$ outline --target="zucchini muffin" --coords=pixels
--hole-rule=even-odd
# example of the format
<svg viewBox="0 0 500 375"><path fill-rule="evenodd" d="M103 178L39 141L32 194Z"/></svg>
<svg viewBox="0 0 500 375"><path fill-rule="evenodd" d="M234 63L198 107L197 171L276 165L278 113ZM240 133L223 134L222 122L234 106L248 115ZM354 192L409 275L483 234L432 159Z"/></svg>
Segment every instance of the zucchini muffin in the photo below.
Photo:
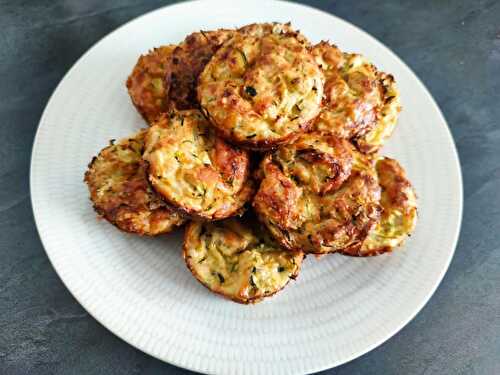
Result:
<svg viewBox="0 0 500 375"><path fill-rule="evenodd" d="M185 218L165 203L152 189L147 179L146 166L141 157L144 144L145 130L141 131L131 138L122 140L116 144L112 143L98 154L89 165L83 181L87 183L90 193L90 198L97 213L102 217L123 231L144 235L156 235L169 232L184 223Z"/></svg>
<svg viewBox="0 0 500 375"><path fill-rule="evenodd" d="M191 222L186 228L183 254L186 264L196 279L212 291L236 302L245 304L258 302L264 298L271 296L286 286L289 280L297 278L304 255L302 252L292 252L280 248L278 244L270 238L265 229L248 220L237 219L231 218L223 221L215 222Z"/></svg>
<svg viewBox="0 0 500 375"><path fill-rule="evenodd" d="M392 76L379 71L361 55L344 53L335 46L326 42L322 42L313 47L312 53L325 75L325 93L322 110L314 124L315 131L351 140L355 143L359 150L365 153L372 153L377 151L391 135L397 122L398 115L400 111L400 96Z"/></svg>
<svg viewBox="0 0 500 375"><path fill-rule="evenodd" d="M347 248L342 251L343 254L355 256L371 256L380 254L391 251L402 244L407 237L411 235L415 227L417 219L417 202L415 192L402 167L396 160L388 158L380 158L376 164L376 168L381 189L381 205L383 210L379 221L369 233L367 238L360 244Z"/></svg>
<svg viewBox="0 0 500 375"><path fill-rule="evenodd" d="M166 87L164 80L170 65L172 55L176 47L174 44L152 49L148 54L140 56L140 57L127 80L126 85L132 102L138 111L148 123L152 122L162 113L166 111L169 105L168 87Z"/></svg>
<svg viewBox="0 0 500 375"><path fill-rule="evenodd" d="M174 103L176 108L180 110L187 109L194 109L199 107L196 97L196 86L198 77L206 65L222 44L234 35L235 30L220 29L213 31L201 31L193 33L187 36L183 42L173 51L171 63L168 72L165 76L165 84L169 91L169 98Z"/></svg>
<svg viewBox="0 0 500 375"><path fill-rule="evenodd" d="M285 247L291 250L302 250L307 253L322 254L339 251L364 241L369 232L377 222L380 214L380 189L372 160L358 152L344 139L313 133L301 135L295 143L281 147L273 153L266 156L262 162L257 177L261 180L253 205L260 219L268 228L273 236Z"/></svg>
<svg viewBox="0 0 500 375"><path fill-rule="evenodd" d="M309 129L313 120L319 112L323 93L323 75L308 49L307 44L296 32L266 34L261 36L237 34L221 47L206 66L199 78L198 91L198 98L204 114L210 119L220 135L229 141L239 145L258 150L265 150L290 141L299 134Z"/></svg>
<svg viewBox="0 0 500 375"><path fill-rule="evenodd" d="M173 111L163 116L149 128L145 137L145 149L143 157L149 164L149 179L153 187L166 201L190 215L206 219L222 219L240 213L254 190L252 182L248 177L249 171L249 156L247 152L230 145L220 138L216 136L213 129L199 110L186 110L184 111Z"/></svg>

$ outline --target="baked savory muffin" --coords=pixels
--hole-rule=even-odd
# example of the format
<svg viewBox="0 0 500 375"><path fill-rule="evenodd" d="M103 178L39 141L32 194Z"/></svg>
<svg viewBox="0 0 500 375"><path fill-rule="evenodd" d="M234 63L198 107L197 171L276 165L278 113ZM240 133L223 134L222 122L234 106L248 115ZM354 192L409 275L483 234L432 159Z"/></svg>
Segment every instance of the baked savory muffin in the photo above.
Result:
<svg viewBox="0 0 500 375"><path fill-rule="evenodd" d="M198 110L186 110L184 111L173 111L163 116L149 128L145 137L145 149L143 157L149 164L149 179L155 190L171 204L181 209L188 214L207 219L221 219L240 213L244 205L249 199L253 191L253 183L248 179L249 169L249 156L247 152L230 145L220 138L216 136L210 124Z"/></svg>
<svg viewBox="0 0 500 375"><path fill-rule="evenodd" d="M396 160L388 158L380 158L376 164L376 168L381 188L381 205L383 210L379 222L372 229L363 243L352 246L342 251L343 254L357 256L372 256L391 251L403 243L406 238L412 233L415 227L417 219L417 205L415 192L410 182L407 178L404 170Z"/></svg>
<svg viewBox="0 0 500 375"><path fill-rule="evenodd" d="M392 76L379 71L361 55L344 53L335 46L326 42L322 42L313 47L312 53L325 74L325 80L323 109L314 124L314 130L326 134L330 134L354 141L360 151L370 153L377 151L391 134L396 124L400 107L400 96Z"/></svg>
<svg viewBox="0 0 500 375"><path fill-rule="evenodd" d="M264 229L252 222L233 218L217 222L192 222L186 227L183 256L188 267L196 278L210 290L236 302L245 304L257 302L276 293L283 288L291 279L295 279L298 274L304 256L302 252L293 252L281 249L277 243L271 239Z"/></svg>
<svg viewBox="0 0 500 375"><path fill-rule="evenodd" d="M133 103L138 111L144 118L149 123L153 122L161 113L165 112L169 104L168 89L165 85L164 79L170 64L172 54L176 47L175 45L168 45L151 50L147 55L141 55L132 72L126 82L129 94Z"/></svg>
<svg viewBox="0 0 500 375"><path fill-rule="evenodd" d="M155 235L168 232L183 224L185 220L181 215L170 207L152 190L147 179L146 166L141 157L144 144L145 130L141 131L131 138L122 140L103 149L91 162L83 180L88 184L91 199L98 214L123 231L145 235Z"/></svg>
<svg viewBox="0 0 500 375"><path fill-rule="evenodd" d="M339 251L363 241L380 216L380 189L372 160L356 151L347 140L315 133L301 135L295 143L278 148L275 152L266 156L262 162L257 177L261 179L258 191L254 199L253 204L259 218L269 229L272 235L285 247L292 250L299 249L307 253L321 254Z"/></svg>
<svg viewBox="0 0 500 375"><path fill-rule="evenodd" d="M261 36L245 35L238 33L221 47L206 66L199 78L198 89L198 98L205 115L210 119L222 137L234 143L257 150L267 149L290 141L298 134L308 129L319 111L323 94L323 75L306 46L306 42L295 33L274 33Z"/></svg>
<svg viewBox="0 0 500 375"><path fill-rule="evenodd" d="M173 51L171 63L168 73L165 77L165 81L166 85L169 89L169 97L177 109L193 109L199 107L196 97L196 84L199 75L215 53L224 42L231 38L234 34L235 30L220 29L213 31L203 31L195 32L187 36L183 42Z"/></svg>

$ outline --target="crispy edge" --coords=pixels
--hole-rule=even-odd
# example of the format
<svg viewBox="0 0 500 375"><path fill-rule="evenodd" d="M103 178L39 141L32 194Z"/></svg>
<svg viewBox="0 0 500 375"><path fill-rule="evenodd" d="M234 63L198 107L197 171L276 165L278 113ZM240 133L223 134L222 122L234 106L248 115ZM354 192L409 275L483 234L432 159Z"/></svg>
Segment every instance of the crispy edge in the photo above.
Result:
<svg viewBox="0 0 500 375"><path fill-rule="evenodd" d="M357 257L371 257L393 252L396 248L401 246L405 243L403 239L396 247L384 246L370 250L371 251L361 252L362 248L363 242L354 245L342 250L339 253L346 256ZM388 162L393 170L395 175L399 177L395 185L396 187L392 186L391 189L397 191L395 195L402 192L406 188L410 188L415 196L415 198L417 197L413 186L407 178L406 173L400 164L394 159L384 157L383 162ZM415 209L415 217L412 230L413 231L416 224L418 213L418 209L417 206L408 209ZM397 197L392 199L397 199L401 197ZM410 232L407 236L411 236Z"/></svg>
<svg viewBox="0 0 500 375"><path fill-rule="evenodd" d="M382 72L378 72L379 81L383 92L382 105L377 114L377 120L375 126L368 131L353 139L353 142L360 152L367 154L374 154L378 152L392 135L397 125L400 113L402 109L400 102L400 92L396 84L394 77L390 74ZM369 140L370 135L382 129L382 133L379 139L375 142ZM395 116L394 120L388 119L383 119L388 116L387 112L396 112L391 114ZM385 121L391 122L387 125ZM395 105L395 109L390 108Z"/></svg>

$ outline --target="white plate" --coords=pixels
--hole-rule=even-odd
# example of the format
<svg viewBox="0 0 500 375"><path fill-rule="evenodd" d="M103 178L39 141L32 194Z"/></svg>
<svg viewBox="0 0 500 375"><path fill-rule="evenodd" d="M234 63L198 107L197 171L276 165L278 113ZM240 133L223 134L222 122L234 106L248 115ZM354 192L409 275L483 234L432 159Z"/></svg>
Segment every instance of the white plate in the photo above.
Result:
<svg viewBox="0 0 500 375"><path fill-rule="evenodd" d="M235 3L229 0L182 3L157 10L126 24L97 43L71 69L56 89L43 114L33 148L31 171L31 192L34 214L42 242L54 267L72 294L95 318L114 333L139 349L169 363L201 372L224 374L297 374L317 371L338 365L357 357L381 344L408 323L430 298L444 275L454 251L460 227L462 206L462 182L457 154L444 118L427 90L405 64L381 43L345 21L311 8L292 3L251 1ZM238 26L254 22L290 21L313 41L329 39L345 50L364 53L381 68L394 74L401 90L404 109L397 130L383 153L397 158L407 170L419 196L419 221L415 234L401 250L391 255L368 259L359 259L335 255L316 260L311 256L305 261L300 277L277 296L255 306L242 306L212 295L191 276L181 260L181 235L150 239L123 234L107 223L97 221L88 199L88 192L82 180L87 163L110 139L128 135L145 125L129 101L124 82L139 55L155 45L177 42L194 30Z"/></svg>

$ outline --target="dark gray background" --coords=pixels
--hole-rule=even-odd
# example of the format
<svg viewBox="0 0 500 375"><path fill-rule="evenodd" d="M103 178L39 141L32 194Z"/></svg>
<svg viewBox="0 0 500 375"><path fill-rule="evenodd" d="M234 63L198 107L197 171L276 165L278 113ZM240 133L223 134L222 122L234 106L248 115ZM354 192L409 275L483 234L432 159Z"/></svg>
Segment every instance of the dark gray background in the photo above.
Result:
<svg viewBox="0 0 500 375"><path fill-rule="evenodd" d="M370 353L325 374L500 374L500 369L500 112L500 1L445 0L427 1L339 1L304 1L309 4L335 14L359 26L389 46L415 71L432 93L446 116L459 151L464 178L465 206L462 229L458 247L450 268L437 292L417 317L392 339ZM32 141L43 109L50 95L67 70L92 44L126 21L171 1L121 1L42 1L0 0L0 302L0 374L184 374L188 372L149 357L116 337L90 317L64 287L45 255L34 225L29 195L29 164Z"/></svg>

